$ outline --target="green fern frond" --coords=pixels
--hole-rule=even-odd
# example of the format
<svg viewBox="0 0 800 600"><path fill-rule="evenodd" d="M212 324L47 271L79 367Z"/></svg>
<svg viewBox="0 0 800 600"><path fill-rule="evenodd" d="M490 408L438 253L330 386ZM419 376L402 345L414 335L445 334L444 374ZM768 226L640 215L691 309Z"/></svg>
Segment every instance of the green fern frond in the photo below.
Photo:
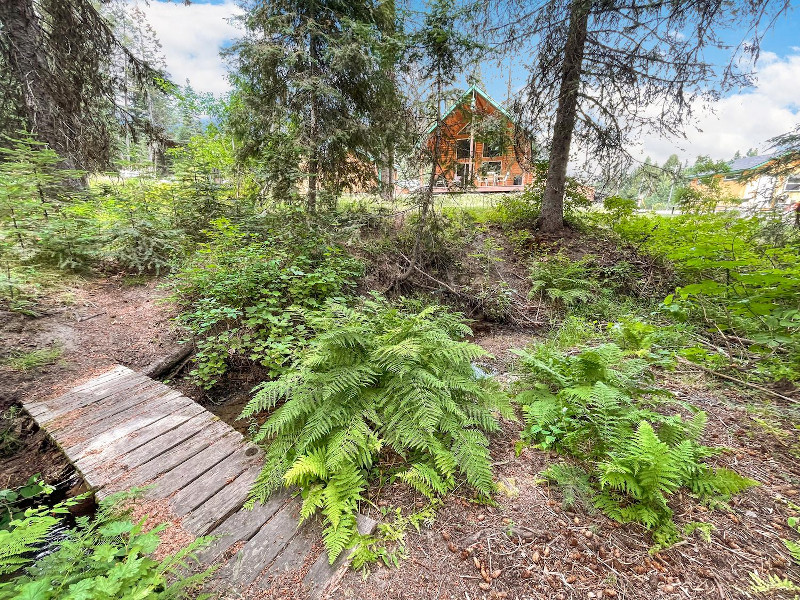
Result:
<svg viewBox="0 0 800 600"><path fill-rule="evenodd" d="M358 310L331 303L305 320L319 333L311 339L302 357L277 381L261 385L242 416L254 416L261 410L273 411L258 430L256 439L265 444L265 466L254 485L249 503L263 499L283 485L299 485L303 494L302 520L320 512L326 527L324 539L332 559L350 543L355 530L352 526L362 493L383 447L406 463L395 476L431 499L449 492L460 478L486 496L494 490L486 433L499 429L497 415L514 418L510 400L491 379L477 376L470 361L487 354L481 348L462 339L469 331L461 317L437 306L409 311L412 302L393 308L380 298L364 301Z"/></svg>

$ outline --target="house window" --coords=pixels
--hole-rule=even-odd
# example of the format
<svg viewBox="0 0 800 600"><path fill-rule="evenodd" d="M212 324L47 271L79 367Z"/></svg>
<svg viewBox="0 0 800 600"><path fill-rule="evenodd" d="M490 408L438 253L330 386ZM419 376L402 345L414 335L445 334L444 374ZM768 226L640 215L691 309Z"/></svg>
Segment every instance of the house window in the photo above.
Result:
<svg viewBox="0 0 800 600"><path fill-rule="evenodd" d="M791 175L787 177L784 187L784 192L800 192L800 175Z"/></svg>
<svg viewBox="0 0 800 600"><path fill-rule="evenodd" d="M482 174L492 173L499 174L501 170L502 165L501 161L491 161L487 162L483 162L481 165L481 170Z"/></svg>
<svg viewBox="0 0 800 600"><path fill-rule="evenodd" d="M522 175L515 175L513 179L513 185L516 186L521 186L523 181Z"/></svg>
<svg viewBox="0 0 800 600"><path fill-rule="evenodd" d="M499 157L502 153L502 149L501 144L497 143L490 143L486 142L483 144L482 157Z"/></svg>
<svg viewBox="0 0 800 600"><path fill-rule="evenodd" d="M470 148L471 148L470 139L460 139L456 141L456 153L457 159L470 159L471 155Z"/></svg>

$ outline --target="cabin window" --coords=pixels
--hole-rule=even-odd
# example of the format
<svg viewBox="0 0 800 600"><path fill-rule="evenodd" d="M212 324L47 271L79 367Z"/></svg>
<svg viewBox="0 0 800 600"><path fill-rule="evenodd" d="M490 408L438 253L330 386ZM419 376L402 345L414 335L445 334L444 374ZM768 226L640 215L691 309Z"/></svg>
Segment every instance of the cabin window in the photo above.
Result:
<svg viewBox="0 0 800 600"><path fill-rule="evenodd" d="M784 191L789 192L800 192L800 175L791 175L787 177L784 187Z"/></svg>
<svg viewBox="0 0 800 600"><path fill-rule="evenodd" d="M523 180L522 175L515 175L513 179L513 185L516 186L521 186Z"/></svg>
<svg viewBox="0 0 800 600"><path fill-rule="evenodd" d="M501 156L502 152L502 148L500 143L492 143L484 142L483 144L482 157L496 157Z"/></svg>
<svg viewBox="0 0 800 600"><path fill-rule="evenodd" d="M484 162L481 166L481 170L484 175L488 173L494 173L499 174L501 170L502 166L501 161L490 161L488 162Z"/></svg>
<svg viewBox="0 0 800 600"><path fill-rule="evenodd" d="M460 139L456 141L456 151L457 159L470 159L471 157L470 146L471 148L470 139Z"/></svg>

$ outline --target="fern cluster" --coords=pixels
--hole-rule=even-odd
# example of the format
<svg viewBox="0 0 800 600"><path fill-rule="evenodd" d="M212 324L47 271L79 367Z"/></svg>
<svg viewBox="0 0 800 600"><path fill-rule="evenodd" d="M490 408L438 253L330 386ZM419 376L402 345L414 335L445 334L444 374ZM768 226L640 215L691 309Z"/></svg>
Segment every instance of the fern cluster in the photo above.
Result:
<svg viewBox="0 0 800 600"><path fill-rule="evenodd" d="M209 538L199 538L177 552L158 560L152 556L160 542L160 535L166 524L145 532L144 519L136 522L129 519L130 511L120 508L123 496L117 495L104 499L93 518L77 517L75 527L66 531L56 550L38 557L34 563L30 552L38 549L48 534L58 525L74 499L53 506L27 510L24 518L11 521L7 530L0 530L0 574L6 575L26 566L22 573L0 583L0 600L27 598L42 600L61 599L78 600L90 598L94 600L176 599L189 597L186 591L199 585L211 574L210 570L187 576L192 555L208 542Z"/></svg>
<svg viewBox="0 0 800 600"><path fill-rule="evenodd" d="M706 413L682 403L694 415L687 419L678 414L667 415L656 410L659 397L669 397L668 391L654 387L648 361L624 351L615 344L605 344L570 355L553 350L521 352L524 390L516 398L522 404L526 422L523 438L546 448L554 448L581 461L586 479L574 470L580 467L549 469L545 476L558 482L568 482L568 492L573 498L577 489L592 494L595 506L617 521L641 523L653 532L656 546L668 545L680 538L668 502L671 495L683 487L702 499L726 498L757 483L727 469L710 467L704 461L719 451L698 443L706 422Z"/></svg>
<svg viewBox="0 0 800 600"><path fill-rule="evenodd" d="M585 257L575 262L562 254L558 254L545 261L534 261L530 267L531 289L530 296L546 299L563 308L590 301L599 288L599 284L593 275L591 269L591 258Z"/></svg>
<svg viewBox="0 0 800 600"><path fill-rule="evenodd" d="M356 511L372 472L381 457L390 457L394 468L391 474L430 498L448 493L461 478L483 495L491 494L493 486L486 433L498 429L495 412L511 418L510 402L493 380L478 375L470 363L486 353L479 347L462 340L470 331L459 316L437 306L392 308L383 300L374 298L355 310L331 302L324 311L308 319L315 334L299 362L279 379L262 384L241 415L247 417L273 410L256 435L256 440L266 444L266 464L252 492L251 502L262 501L281 486L299 486L304 500L301 515L303 520L320 511L325 522L324 539L332 562L356 536Z"/></svg>

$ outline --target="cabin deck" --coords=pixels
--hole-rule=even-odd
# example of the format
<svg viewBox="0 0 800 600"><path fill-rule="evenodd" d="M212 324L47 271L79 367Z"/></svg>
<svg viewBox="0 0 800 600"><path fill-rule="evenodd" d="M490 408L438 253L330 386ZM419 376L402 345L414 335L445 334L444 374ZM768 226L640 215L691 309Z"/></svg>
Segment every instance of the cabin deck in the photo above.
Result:
<svg viewBox="0 0 800 600"><path fill-rule="evenodd" d="M476 193L504 193L523 192L525 186L521 185L480 185L478 186L464 189L457 187L434 187L433 192L435 194L453 194Z"/></svg>
<svg viewBox="0 0 800 600"><path fill-rule="evenodd" d="M311 522L297 528L300 500L287 494L276 495L249 511L242 507L262 464L262 450L246 441L241 434L199 405L168 386L119 365L51 400L22 403L29 413L67 455L99 498L133 487L151 486L145 500L167 504L167 512L184 531L196 536L212 535L218 538L199 555L204 565L221 564L210 585L218 590L231 589L246 595L267 587L274 578L287 573L297 585L298 598L302 586L310 598L321 598L346 568L344 555L331 567L326 552L318 552L319 529ZM360 516L359 527L364 534L372 530L376 522Z"/></svg>

